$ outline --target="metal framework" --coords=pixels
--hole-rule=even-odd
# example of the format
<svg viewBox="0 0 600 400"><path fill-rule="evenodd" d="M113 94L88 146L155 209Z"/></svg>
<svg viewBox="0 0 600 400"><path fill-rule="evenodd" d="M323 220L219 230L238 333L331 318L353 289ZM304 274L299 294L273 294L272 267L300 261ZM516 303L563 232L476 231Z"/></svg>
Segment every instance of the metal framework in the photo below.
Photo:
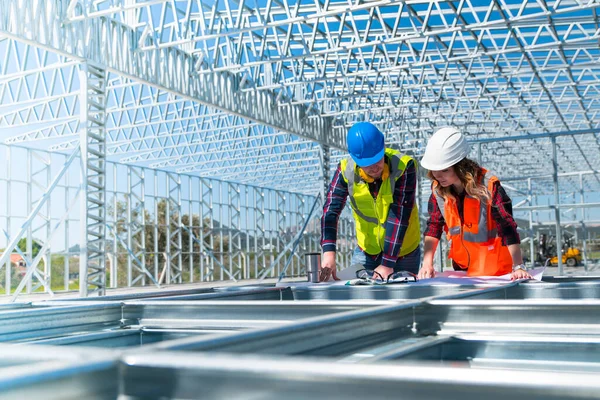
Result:
<svg viewBox="0 0 600 400"><path fill-rule="evenodd" d="M81 88L80 104L81 112L79 140L81 159L81 176L83 193L80 224L82 242L80 246L81 251L79 276L80 280L79 292L83 298L96 291L100 295L104 295L106 291L106 265L105 261L106 215L106 134L105 130L106 120L106 72L103 68L88 64L82 64L79 81Z"/></svg>
<svg viewBox="0 0 600 400"><path fill-rule="evenodd" d="M390 398L401 392L415 398L461 397L465 399L523 397L538 399L592 399L600 388L599 382L588 378L600 370L597 354L599 348L600 282L587 277L558 283L562 278L547 278L541 282L507 282L499 285L415 284L361 287L310 285L290 282L281 287L192 288L183 290L137 291L102 297L0 305L0 348L5 357L0 385L6 398L107 398L194 398L200 391L210 397L278 399L286 395L299 399L308 396L337 399ZM342 385L314 385L324 377Z"/></svg>
<svg viewBox="0 0 600 400"><path fill-rule="evenodd" d="M7 137L8 143L43 141L56 150L76 146L77 120L68 110L73 101L73 67L84 61L102 65L110 74L107 87L107 154L132 163L150 163L154 166L256 184L265 179L278 188L291 188L301 176L309 187L322 178L318 143L343 150L345 131L353 122L366 119L379 124L391 145L419 155L428 136L439 126L450 124L461 127L476 140L488 140L481 161L507 176L541 173L550 169L549 138L553 134L564 133L557 141L560 173L576 169L595 169L598 165L598 36L597 1L506 1L478 2L470 0L436 2L395 0L352 3L342 1L248 2L107 0L94 2L82 1L3 0L0 21L5 57L3 91L17 108L2 114L3 121L12 127L35 121L51 124ZM531 139L525 143L511 140L512 136ZM596 181L589 189L599 189Z"/></svg>
<svg viewBox="0 0 600 400"><path fill-rule="evenodd" d="M319 250L321 197L215 180L188 174L179 174L107 161L106 166L104 246L106 250L106 287L111 288L205 281L249 279L264 276L277 277L287 268L286 276L299 276L304 268L302 254ZM41 287L48 293L77 289L81 280L81 248L85 243L79 231L73 227L81 226L82 216L90 213L82 199L81 166L78 148L69 156L12 145L0 145L0 150L8 161L0 174L0 188L7 188L0 199L0 229L10 235L1 241L0 248L13 249L0 252L5 273L0 278L5 294L31 293ZM340 219L340 262L347 263L353 249L354 230L349 212ZM28 265L26 276L20 276L18 267L9 260L10 253L21 254ZM40 173L29 174L30 170L54 175L52 181L41 184ZM23 194L32 194L33 211L23 201ZM50 163L61 170L58 175L48 170ZM23 237L26 243L21 251L16 244ZM32 251L39 244L39 252Z"/></svg>
<svg viewBox="0 0 600 400"><path fill-rule="evenodd" d="M265 240L273 231L287 229L291 196L278 194L275 217L261 214L270 206L259 188L299 194L307 205L345 153L345 132L354 122L369 120L385 132L388 145L420 158L428 137L440 126L453 125L463 129L473 144L473 158L514 186L515 200L533 206L532 196L552 196L557 234L560 238L560 204L570 194L581 191L591 198L600 194L600 178L596 173L581 179L577 172L600 170L599 2L592 0L560 0L428 1L422 0L320 1L116 0L0 0L0 139L6 143L68 155L81 147L83 187L78 228L85 239L80 248L80 293L103 292L107 286L150 284L150 275L160 284L216 278L223 279L225 271L237 278L255 276L274 258L267 247L284 248L288 243L278 238ZM141 168L128 171L126 231L107 234L107 215L120 206L116 198L109 199L106 187L118 176L104 173L108 160ZM185 210L184 192L197 190L181 178L187 174L201 178L198 211ZM29 226L20 237L27 237L26 256L32 261L32 238L44 229L43 243L49 242L49 222ZM163 247L159 225L151 236L146 228L150 214L168 230ZM203 222L208 212L208 228L192 234L194 223L181 218L197 214ZM123 252L127 254L127 279L119 284L116 270ZM36 180L43 176L44 198L52 194L48 169L36 171ZM11 241L19 230L12 229L14 208L8 205L4 217ZM145 197L151 193L166 200L163 220L159 218L159 201L147 205ZM137 174L146 167L166 171L166 189L159 186L159 173ZM206 208L221 196L230 199L227 210ZM209 180L229 182L223 191L214 191ZM423 206L429 194L424 180L419 200ZM214 241L225 225L229 242ZM253 229L253 246L240 232ZM36 207L29 195L27 214ZM246 214L241 211L250 203L255 210ZM0 264L6 264L8 251L3 253ZM5 280L10 287L11 276L7 269ZM33 275L48 278L48 270ZM64 230L73 230L66 217ZM236 184L254 188L245 192ZM207 245L202 256L194 252ZM524 215L535 213L522 207ZM35 213L42 218L47 209Z"/></svg>

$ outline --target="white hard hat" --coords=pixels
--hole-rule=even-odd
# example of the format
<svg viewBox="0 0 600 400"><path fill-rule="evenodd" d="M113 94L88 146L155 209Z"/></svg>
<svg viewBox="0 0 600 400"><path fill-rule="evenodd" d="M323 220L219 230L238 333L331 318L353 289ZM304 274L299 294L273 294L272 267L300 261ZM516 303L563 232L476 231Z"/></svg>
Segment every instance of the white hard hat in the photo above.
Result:
<svg viewBox="0 0 600 400"><path fill-rule="evenodd" d="M463 134L458 129L451 127L445 127L438 130L428 141L424 155L420 162L422 167L431 171L440 171L456 164L468 155L470 148Z"/></svg>

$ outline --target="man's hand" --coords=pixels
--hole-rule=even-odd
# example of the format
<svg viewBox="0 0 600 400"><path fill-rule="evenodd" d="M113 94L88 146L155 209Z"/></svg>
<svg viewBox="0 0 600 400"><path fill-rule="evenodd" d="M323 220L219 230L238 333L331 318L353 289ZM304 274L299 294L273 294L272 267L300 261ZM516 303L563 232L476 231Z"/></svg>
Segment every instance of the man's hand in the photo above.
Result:
<svg viewBox="0 0 600 400"><path fill-rule="evenodd" d="M332 276L334 280L341 280L337 278L336 261L336 251L328 251L323 254L321 262L321 271L319 281L324 282L328 281Z"/></svg>
<svg viewBox="0 0 600 400"><path fill-rule="evenodd" d="M374 271L374 275L373 278L376 279L380 277L385 281L392 274L393 274L394 270L393 268L387 267L383 265L379 265Z"/></svg>
<svg viewBox="0 0 600 400"><path fill-rule="evenodd" d="M427 279L435 277L435 271L433 265L429 264L423 264L420 270L419 269L418 278L419 280L423 279Z"/></svg>
<svg viewBox="0 0 600 400"><path fill-rule="evenodd" d="M526 271L522 269L518 269L514 271L513 271L511 275L511 280L528 279L533 279L533 277Z"/></svg>

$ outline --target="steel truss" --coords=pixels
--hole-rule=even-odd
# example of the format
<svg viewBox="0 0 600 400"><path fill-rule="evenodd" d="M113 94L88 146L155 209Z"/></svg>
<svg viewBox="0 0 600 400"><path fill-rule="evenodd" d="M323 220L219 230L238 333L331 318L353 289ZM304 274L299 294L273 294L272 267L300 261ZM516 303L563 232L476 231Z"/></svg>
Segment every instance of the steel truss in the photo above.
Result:
<svg viewBox="0 0 600 400"><path fill-rule="evenodd" d="M256 395L273 400L292 393L296 399L311 396L336 399L389 398L403 392L413 398L463 397L467 399L520 397L539 399L582 399L596 396L600 384L588 376L600 370L596 352L600 346L598 318L600 283L592 278L571 278L570 282L547 276L543 282L507 282L503 284L415 284L359 287L351 286L310 286L300 283L279 287L188 288L184 290L134 291L103 297L0 305L2 353L7 357L4 367L12 371L0 378L5 397L18 398L145 398L151 394L166 398L193 398L199 391L212 397L243 398ZM344 384L336 386L314 384L324 377ZM225 374L236 379L226 382L214 378Z"/></svg>
<svg viewBox="0 0 600 400"><path fill-rule="evenodd" d="M97 293L101 296L106 292L106 166L106 136L105 132L106 118L106 72L103 68L83 63L80 75L80 84L81 88L80 105L81 109L80 132L81 175L83 194L81 208L81 218L80 223L82 240L80 246L81 250L79 275L80 283L79 292L82 297L86 297L90 294Z"/></svg>
<svg viewBox="0 0 600 400"><path fill-rule="evenodd" d="M300 0L292 4L278 1L263 4L243 1L233 7L227 2L199 1L79 1L3 0L0 22L6 60L16 60L17 67L2 69L1 92L18 107L1 114L0 121L22 128L7 140L12 143L46 140L53 149L63 150L76 145L78 126L73 82L78 62L87 61L104 65L109 73L107 88L107 154L130 162L210 176L223 175L225 179L263 185L250 171L261 170L273 187L293 189L302 169L311 189L323 178L319 144L343 150L345 130L356 121L369 119L385 130L389 144L420 156L425 139L440 125L452 124L463 128L475 140L486 138L493 141L483 149L482 161L491 169L517 176L551 170L547 138L555 132L586 131L590 133L557 139L559 172L569 172L573 165L582 165L581 170L598 168L598 114L599 106L597 2L508 2L499 0L483 4L469 0L436 2L394 0L350 5L341 1L317 3ZM516 142L492 143L496 138L537 134L541 136L523 146ZM290 168L272 172L283 160ZM25 127L33 121L44 122L44 126ZM15 21L40 21L29 24Z"/></svg>
<svg viewBox="0 0 600 400"><path fill-rule="evenodd" d="M174 283L257 278L271 272L273 277L280 276L287 264L286 276L298 276L304 273L303 253L319 251L321 199L296 193L220 181L191 175L171 173L107 161L104 173L106 177L104 243L106 250L107 288ZM78 212L77 201L88 203L82 199L81 166L78 148L69 156L15 146L0 145L7 161L5 170L0 176L0 187L8 188L2 200L6 207L0 207L0 229L12 234L0 241L0 248L16 248L6 244L25 239L24 258L34 268L16 282L17 267L9 261L10 254L18 251L2 251L0 262L5 270L3 282L6 294L15 295L16 291L33 292L41 283L47 293L79 288L81 249L85 242L74 226L81 226L82 215L87 219L90 211L81 204ZM349 261L353 247L354 234L353 221L346 212L340 220L340 249L338 253L340 263ZM21 193L31 193L34 206L31 211L22 200ZM59 171L48 171L50 160L52 165L63 166ZM38 255L33 250L34 243L42 246ZM51 180L42 182L40 175L46 179L50 173ZM42 171L30 175L27 171Z"/></svg>
<svg viewBox="0 0 600 400"><path fill-rule="evenodd" d="M151 279L164 283L223 278L223 267L235 277L254 277L276 259L272 252L289 244L272 234L289 228L289 217L300 214L345 154L345 132L356 121L369 120L385 131L387 144L419 158L430 135L443 124L461 127L475 147L471 155L519 192L552 196L554 205L571 204L566 196L575 192L600 193L600 177L580 178L570 172L600 169L599 3L595 1L412 1L390 0L361 3L297 1L238 2L159 0L0 0L0 125L5 143L66 154L81 146L84 163L80 228L87 241L81 244L80 279L89 280L90 291L104 292L106 286L148 284ZM117 174L105 175L105 161L132 164L142 169L127 171L130 181L124 196L107 197L106 185L117 185ZM29 261L33 236L50 236L49 220L25 232ZM125 230L108 235L104 230L116 228L121 200L126 202ZM50 192L48 167L34 174L45 192ZM188 203L184 193L197 191L188 174L196 175L202 196ZM196 209L201 222L183 224L184 208ZM123 253L126 258L128 277L120 284L116 277ZM14 208L7 204L5 222L13 239ZM352 237L350 221L340 221L342 236ZM64 259L64 286L69 287L69 256ZM421 181L421 205L426 202L429 184ZM153 224L165 226L168 232L163 246L160 227L145 229ZM36 279L49 280L52 270L34 273ZM106 281L105 249L110 263L110 282ZM554 179L516 179L546 175L553 170ZM353 244L340 242L342 259ZM211 208L225 196L233 203ZM12 278L7 267L5 279L9 293ZM240 231L254 232L253 245ZM112 221L106 221L107 207L113 207ZM227 182L228 187L212 184L214 178ZM144 210L151 210L155 220L148 221ZM152 235L152 251L143 251ZM560 230L560 212L555 212L556 226ZM209 249L200 257L200 242ZM66 218L64 230L69 231L70 218ZM29 196L28 213L35 205ZM294 258L292 272L299 272Z"/></svg>

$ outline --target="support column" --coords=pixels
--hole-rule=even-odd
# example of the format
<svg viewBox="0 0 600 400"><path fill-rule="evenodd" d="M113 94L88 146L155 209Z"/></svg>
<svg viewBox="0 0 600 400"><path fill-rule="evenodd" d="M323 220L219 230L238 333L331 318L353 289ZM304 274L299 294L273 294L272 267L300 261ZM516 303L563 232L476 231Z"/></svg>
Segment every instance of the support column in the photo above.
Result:
<svg viewBox="0 0 600 400"><path fill-rule="evenodd" d="M146 285L146 281L147 275L143 272L143 268L147 268L146 264L145 235L145 176L144 169L141 168L127 167L127 184L128 190L127 197L127 230L125 233L127 246L130 253L127 259L127 286Z"/></svg>
<svg viewBox="0 0 600 400"><path fill-rule="evenodd" d="M6 178L7 176L6 186L7 190L3 195L5 196L7 208L6 207L7 214L5 230L9 232L11 231L11 224L12 206L11 208L12 178L11 156L12 154L11 147L7 145L6 150ZM5 262L4 269L5 267L5 294L10 295L12 291L12 284L11 280L12 274L12 265L9 256ZM0 268L2 268L2 264L0 262Z"/></svg>
<svg viewBox="0 0 600 400"><path fill-rule="evenodd" d="M32 158L37 159L38 168L32 167L31 184L44 189L44 192L48 192L49 187L52 181L51 168L51 155L44 152L39 152L31 149ZM51 229L52 213L52 199L48 198L44 207L46 213L41 215L43 223L34 227L32 241L33 243L33 238L42 238L42 246L51 241L52 227ZM38 273L37 274L38 282L32 290L36 290L41 286L50 287L51 277L51 247L48 248L42 258L44 265L43 273L37 266ZM32 261L35 258L32 252L31 257ZM41 275L43 281L38 281Z"/></svg>
<svg viewBox="0 0 600 400"><path fill-rule="evenodd" d="M530 247L530 263L531 269L535 267L536 258L537 255L535 251L534 235L533 224L533 210L529 210L529 225ZM528 202L529 206L533 206L533 200L532 183L531 178L528 178L528 197L529 195Z"/></svg>
<svg viewBox="0 0 600 400"><path fill-rule="evenodd" d="M213 194L213 187L211 181L201 178L201 187L200 191L201 195L201 220L200 241L207 247L209 251L214 251L214 233ZM200 281L215 281L214 272L215 260L206 253L202 255L200 263L201 269Z"/></svg>
<svg viewBox="0 0 600 400"><path fill-rule="evenodd" d="M117 236L116 221L118 221L119 216L118 197L115 191L112 195L112 205L113 213L112 220L115 221L115 229L113 232L111 245L107 240L106 247L108 250L112 245L112 249L108 256L109 258L108 263L110 267L110 277L109 288L118 288L118 262L119 240ZM118 187L118 172L115 166L113 169L113 184L115 188ZM110 200L106 199L108 203Z"/></svg>
<svg viewBox="0 0 600 400"><path fill-rule="evenodd" d="M229 207L228 214L229 218L228 225L228 240L229 246L228 250L229 256L229 260L228 267L230 276L233 276L237 279L244 279L243 275L242 266L241 225L241 200L240 185L229 183L227 183Z"/></svg>
<svg viewBox="0 0 600 400"><path fill-rule="evenodd" d="M321 144L321 166L323 178L323 185L322 198L324 202L326 197L326 196L329 185L331 180L330 171L330 160L331 156L330 147L324 144Z"/></svg>
<svg viewBox="0 0 600 400"><path fill-rule="evenodd" d="M286 232L287 224L287 200L286 193L276 190L277 205L276 214L277 226L277 230L278 234L276 240L276 247L275 251L278 253L285 251L286 242L283 238L283 236ZM275 271L275 276L279 276L281 272L281 268L280 257L274 258L273 252L271 252L271 256L272 264L276 261L275 270L271 269L271 272Z"/></svg>
<svg viewBox="0 0 600 400"><path fill-rule="evenodd" d="M265 236L265 193L263 188L254 187L254 203L255 223L254 238L255 244L254 275L255 278L259 276L259 267L261 270L267 266L265 252L265 243L266 245Z"/></svg>
<svg viewBox="0 0 600 400"><path fill-rule="evenodd" d="M581 207L581 217L582 237L582 241L583 245L582 248L582 252L584 267L586 272L588 271L587 254L587 229L585 223L585 208ZM584 187L583 174L579 174L580 183L580 200L581 204L585 204L585 198Z"/></svg>
<svg viewBox="0 0 600 400"><path fill-rule="evenodd" d="M556 250L558 262L558 275L563 276L562 250L562 234L560 222L560 200L558 180L558 165L557 152L556 137L552 136L551 138L552 152L553 177L554 195L555 205L554 209L555 213L556 233Z"/></svg>
<svg viewBox="0 0 600 400"><path fill-rule="evenodd" d="M80 139L82 172L81 221L80 283L79 292L81 297L86 297L90 294L96 293L101 296L105 295L106 287L105 243L106 229L106 181L105 177L106 167L105 163L106 155L106 70L86 63L81 66L79 75L81 88L80 97Z"/></svg>
<svg viewBox="0 0 600 400"><path fill-rule="evenodd" d="M188 210L189 215L188 222L188 244L187 242L188 250L189 283L193 283L195 280L195 273L194 269L195 255L201 252L201 248L198 249L198 253L194 251L195 244L193 239L197 231L195 223L198 222L195 218L196 214L194 212L194 187L200 187L198 186L194 186L195 181L196 180L190 177L188 180ZM201 225L201 222L198 223ZM199 220L199 214L198 217Z"/></svg>
<svg viewBox="0 0 600 400"><path fill-rule="evenodd" d="M26 174L28 178L26 194L26 209L31 210L34 202L32 198L32 184L31 180L32 172L32 167L31 150L27 150L27 170ZM24 252L27 257L33 260L32 249L32 239L33 233L31 223L27 229L25 246L26 248ZM26 293L29 294L32 292L32 281L28 280L26 283Z"/></svg>
<svg viewBox="0 0 600 400"><path fill-rule="evenodd" d="M64 273L63 278L63 290L69 290L70 282L70 276L69 260L71 256L69 252L70 247L69 243L70 233L70 225L69 218L66 217L64 225L64 234L63 238L65 245L65 251L63 265L63 269ZM70 189L68 182L70 182L69 177L69 171L66 171L65 176L65 182L67 183L65 186L65 192L64 205L65 209L69 209Z"/></svg>
<svg viewBox="0 0 600 400"><path fill-rule="evenodd" d="M161 277L162 275L160 270L161 260L163 265L167 265L165 249L160 249L158 237L159 237L159 226L160 222L159 211L159 188L158 171L154 169L153 173L154 191L154 219L153 223L154 229L154 247L153 251L154 259L154 279L161 283ZM167 224L165 216L165 220L163 223Z"/></svg>
<svg viewBox="0 0 600 400"><path fill-rule="evenodd" d="M167 261L166 280L167 284L176 283L182 283L182 253L181 204L181 177L177 174L167 173L167 193L168 193L166 214L167 232Z"/></svg>

